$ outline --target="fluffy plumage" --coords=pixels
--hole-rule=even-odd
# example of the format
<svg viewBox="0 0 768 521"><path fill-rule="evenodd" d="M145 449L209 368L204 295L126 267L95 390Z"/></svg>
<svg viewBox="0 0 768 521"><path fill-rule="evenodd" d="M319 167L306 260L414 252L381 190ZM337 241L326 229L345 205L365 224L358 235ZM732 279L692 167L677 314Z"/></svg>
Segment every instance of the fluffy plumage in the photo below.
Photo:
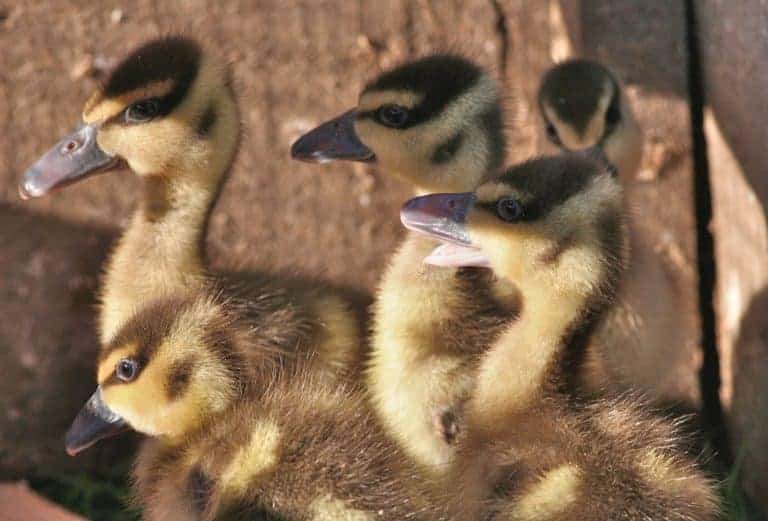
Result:
<svg viewBox="0 0 768 521"><path fill-rule="evenodd" d="M457 461L446 482L449 489L459 483L464 493L455 500L463 517L520 520L611 519L643 520L648 519L709 520L717 516L717 501L712 484L685 453L673 422L649 412L642 399L635 396L584 401L576 384L587 344L615 297L627 254L621 188L610 171L583 155L572 154L529 161L478 187L461 220L472 245L486 255L495 274L514 283L521 292L522 309L519 319L507 328L481 359L474 388L465 408L465 427L457 439ZM512 215L502 209L511 203L518 210Z"/></svg>
<svg viewBox="0 0 768 521"><path fill-rule="evenodd" d="M382 431L361 391L353 385L331 384L303 363L285 364L286 357L275 350L271 339L262 335L252 318L243 316L237 303L200 294L155 301L122 328L111 345L104 349L99 367L99 381L105 405L135 428L152 436L143 443L135 468L135 499L147 519L309 519L328 520L447 519L443 503L418 473L415 467ZM114 377L115 365L124 358L138 362L138 376L128 383ZM186 373L184 387L178 390L179 367Z"/></svg>
<svg viewBox="0 0 768 521"><path fill-rule="evenodd" d="M655 398L668 399L677 382L666 381L659 368L675 365L669 362L671 354L668 346L678 345L685 341L679 322L680 310L684 304L674 276L655 244L655 240L643 226L643 219L634 217L630 210L628 217L631 255L619 298L595 339L593 348L588 354L589 364L581 378L585 390L596 393L604 389L619 390L638 389ZM628 100L618 80L605 66L589 60L575 59L557 64L544 75L539 91L539 105L549 138L560 148L570 150L592 147L602 150L608 161L616 166L626 191L632 191L642 155L643 137Z"/></svg>
<svg viewBox="0 0 768 521"><path fill-rule="evenodd" d="M423 265L423 258L438 244L431 239L409 234L396 252L382 278L374 308L372 352L367 374L368 388L377 412L390 433L429 473L439 475L447 469L454 450L452 444L460 427L463 405L472 386L477 357L493 340L501 328L513 318L516 309L515 288L494 278L488 270L435 268ZM497 84L485 71L461 57L437 55L407 63L374 79L361 93L355 129L363 143L372 150L381 169L412 184L417 191L469 190L501 166L504 156L503 111ZM408 109L407 123L401 128L389 128L376 119L382 108L395 103Z"/></svg>
<svg viewBox="0 0 768 521"><path fill-rule="evenodd" d="M207 287L212 279L221 279L219 285L242 302L252 300L270 308L270 313L260 315L259 328L274 331L272 338L278 347L296 346L317 361L318 368L332 376L354 372L361 359L360 322L343 297L317 285L281 285L271 278L243 274L210 274L205 256L204 242L211 213L235 156L240 136L240 119L228 72L218 57L189 38L171 37L150 41L128 54L85 105L84 122L98 126L98 144L104 151L125 161L142 181L144 190L137 209L107 263L102 288L99 320L101 341L107 343L123 323L148 300L186 289ZM137 121L136 109L141 114L150 109L151 117Z"/></svg>

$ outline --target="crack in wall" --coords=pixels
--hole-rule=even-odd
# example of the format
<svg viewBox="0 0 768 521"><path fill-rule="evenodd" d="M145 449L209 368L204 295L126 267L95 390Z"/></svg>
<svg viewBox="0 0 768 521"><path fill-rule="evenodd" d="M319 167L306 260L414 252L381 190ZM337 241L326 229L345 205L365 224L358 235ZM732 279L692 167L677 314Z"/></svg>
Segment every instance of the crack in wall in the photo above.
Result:
<svg viewBox="0 0 768 521"><path fill-rule="evenodd" d="M702 423L710 436L720 462L727 467L732 466L733 460L719 394L720 384L720 368L715 314L716 264L714 242L715 238L709 226L713 218L711 184L703 117L705 101L694 0L685 0L686 31L688 56L688 86L694 169L694 190L696 226L699 310L702 338L702 364L699 375L700 389L702 401Z"/></svg>
<svg viewBox="0 0 768 521"><path fill-rule="evenodd" d="M490 0L491 6L496 16L495 29L499 47L498 52L498 61L499 73L503 82L506 82L506 76L507 62L509 51L509 32L507 22L507 16L499 0Z"/></svg>

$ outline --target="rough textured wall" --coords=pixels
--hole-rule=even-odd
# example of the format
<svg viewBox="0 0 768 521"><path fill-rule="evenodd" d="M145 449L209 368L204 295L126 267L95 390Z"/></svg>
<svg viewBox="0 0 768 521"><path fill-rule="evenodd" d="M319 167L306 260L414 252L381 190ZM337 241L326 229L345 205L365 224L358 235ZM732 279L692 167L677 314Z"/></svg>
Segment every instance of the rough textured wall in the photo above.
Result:
<svg viewBox="0 0 768 521"><path fill-rule="evenodd" d="M766 223L766 205L768 201L768 161L765 150L768 139L768 99L763 94L768 83L768 3L764 0L695 0L695 4L702 59L705 101L707 106L705 125L713 200L713 223L717 268L716 313L722 375L721 397L729 421L734 455L742 461L742 481L748 494L768 513L768 344L768 227Z"/></svg>

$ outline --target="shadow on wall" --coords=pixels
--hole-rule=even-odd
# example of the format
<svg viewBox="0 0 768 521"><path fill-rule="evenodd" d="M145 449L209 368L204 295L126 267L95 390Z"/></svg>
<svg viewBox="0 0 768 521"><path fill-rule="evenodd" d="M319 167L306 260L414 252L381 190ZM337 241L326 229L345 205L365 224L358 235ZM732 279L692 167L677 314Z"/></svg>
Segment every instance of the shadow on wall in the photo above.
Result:
<svg viewBox="0 0 768 521"><path fill-rule="evenodd" d="M4 477L19 477L32 471L43 472L50 468L63 469L88 468L112 460L120 446L110 443L79 460L71 459L64 453L63 437L76 412L93 391L94 363L98 345L94 326L95 292L101 265L114 235L114 230L87 225L69 223L53 217L36 215L7 205L0 205L0 264L3 273L0 282L0 363L4 374L0 382L0 409L5 413L0 419L0 465Z"/></svg>
<svg viewBox="0 0 768 521"><path fill-rule="evenodd" d="M0 204L0 265L3 271L0 283L0 363L4 374L0 381L0 409L6 413L0 420L0 478L17 478L38 472L72 470L104 469L129 453L130 438L106 441L74 459L64 453L63 436L77 412L94 390L94 370L98 347L95 322L99 277L110 246L117 236L116 229L69 222L54 217L35 214L13 206ZM344 287L332 287L336 292L347 297L361 314L365 313L370 302L370 295ZM311 286L319 282L311 278L269 273L269 278L286 287ZM237 277L245 280L263 275L255 272L239 271Z"/></svg>
<svg viewBox="0 0 768 521"><path fill-rule="evenodd" d="M768 355L765 348L768 344L768 288L763 288L752 300L742 318L739 336L734 346L733 365L732 430L739 443L735 450L742 463L741 468L742 483L751 498L768 498L768 487L763 470L768 468L768 453L765 446L765 441L768 436L768 381L765 377L768 373Z"/></svg>
<svg viewBox="0 0 768 521"><path fill-rule="evenodd" d="M580 0L580 31L585 54L604 63L617 73L622 80L628 84L641 86L651 92L673 95L678 98L688 100L687 69L679 65L687 63L686 49L680 34L680 23L683 19L683 3L664 0L645 0L641 2L594 0ZM666 55L666 59L659 58Z"/></svg>

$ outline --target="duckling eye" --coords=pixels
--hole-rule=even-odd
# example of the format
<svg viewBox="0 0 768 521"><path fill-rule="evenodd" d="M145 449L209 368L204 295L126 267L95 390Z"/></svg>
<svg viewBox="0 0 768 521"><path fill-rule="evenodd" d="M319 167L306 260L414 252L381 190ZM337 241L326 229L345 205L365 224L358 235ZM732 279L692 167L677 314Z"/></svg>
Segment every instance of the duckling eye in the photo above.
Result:
<svg viewBox="0 0 768 521"><path fill-rule="evenodd" d="M408 119L408 110L404 107L394 104L389 104L381 106L377 113L377 119L383 124L390 127L397 128L404 126Z"/></svg>
<svg viewBox="0 0 768 521"><path fill-rule="evenodd" d="M138 101L128 107L125 112L125 121L128 123L143 123L149 121L157 115L158 111L159 103L156 97L144 100Z"/></svg>
<svg viewBox="0 0 768 521"><path fill-rule="evenodd" d="M551 122L547 122L545 128L546 134L549 141L556 145L560 146L561 144L557 131L555 127Z"/></svg>
<svg viewBox="0 0 768 521"><path fill-rule="evenodd" d="M138 370L138 363L134 360L126 358L119 360L116 366L115 370L115 374L117 378L124 382L129 382L133 380L137 376Z"/></svg>
<svg viewBox="0 0 768 521"><path fill-rule="evenodd" d="M498 201L496 207L496 213L503 221L512 222L519 220L523 215L523 208L521 204L518 200L511 198L503 198Z"/></svg>

